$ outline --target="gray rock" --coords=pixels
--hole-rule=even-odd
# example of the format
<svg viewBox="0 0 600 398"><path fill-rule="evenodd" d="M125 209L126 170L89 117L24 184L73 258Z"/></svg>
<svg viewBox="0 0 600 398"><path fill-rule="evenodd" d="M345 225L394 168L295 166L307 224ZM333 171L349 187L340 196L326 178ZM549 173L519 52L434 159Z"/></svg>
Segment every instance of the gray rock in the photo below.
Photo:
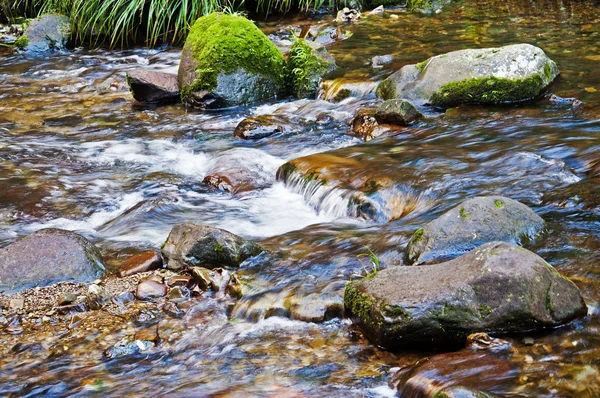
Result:
<svg viewBox="0 0 600 398"><path fill-rule="evenodd" d="M142 300L150 300L159 298L164 297L167 293L167 287L163 284L151 279L147 279L140 282L136 289L136 295L137 299Z"/></svg>
<svg viewBox="0 0 600 398"><path fill-rule="evenodd" d="M395 99L391 100L386 100L377 107L375 114L375 119L380 123L388 123L402 125L407 125L416 120L422 117L422 115L409 101L402 99Z"/></svg>
<svg viewBox="0 0 600 398"><path fill-rule="evenodd" d="M33 20L25 31L23 36L27 38L28 42L24 49L30 52L45 52L53 50L65 50L71 34L71 20L66 16L55 14L45 14Z"/></svg>
<svg viewBox="0 0 600 398"><path fill-rule="evenodd" d="M384 80L379 86L377 92L380 97L386 99L402 98L410 100L417 105L429 104L438 107L450 107L465 103L493 104L526 101L535 98L552 82L559 73L558 67L540 48L527 44L517 44L496 48L460 50L432 57L416 65L407 65Z"/></svg>
<svg viewBox="0 0 600 398"><path fill-rule="evenodd" d="M493 241L503 241L515 244L520 244L522 238L533 238L543 230L545 221L528 207L515 200L499 196L487 196L469 199L430 222L415 232L404 253L404 261L408 264L431 261L436 258L454 256L471 250L485 243Z"/></svg>
<svg viewBox="0 0 600 398"><path fill-rule="evenodd" d="M245 260L262 252L262 248L253 242L244 239L227 231L217 228L192 224L181 224L173 227L162 249L163 256L168 260L167 267L172 270L178 270L188 266L201 266L209 268L220 266L232 266L237 267Z"/></svg>
<svg viewBox="0 0 600 398"><path fill-rule="evenodd" d="M134 70L127 72L126 80L134 99L141 103L174 103L180 101L179 90L179 84L177 79L177 75L169 73L145 70Z"/></svg>
<svg viewBox="0 0 600 398"><path fill-rule="evenodd" d="M343 299L335 293L315 293L299 297L294 296L291 300L291 318L297 320L308 322L322 322L337 317L343 316L344 312Z"/></svg>
<svg viewBox="0 0 600 398"><path fill-rule="evenodd" d="M390 54L385 54L387 55L375 56L371 59L371 66L376 69L381 68L385 65L392 63L394 57Z"/></svg>
<svg viewBox="0 0 600 398"><path fill-rule="evenodd" d="M94 245L82 236L73 232L57 229L43 229L31 234L24 238L0 250L0 291L13 292L36 286L46 286L63 281L91 282L104 274L104 262L100 253Z"/></svg>
<svg viewBox="0 0 600 398"><path fill-rule="evenodd" d="M241 121L236 127L234 131L234 137L250 140L265 138L289 130L288 125L291 123L287 119L279 116L269 115L263 115L259 116L252 116Z"/></svg>
<svg viewBox="0 0 600 398"><path fill-rule="evenodd" d="M392 267L379 272L372 278L348 283L345 292L345 308L373 343L388 348L419 345L438 346L453 344L464 344L467 335L474 332L505 333L525 332L560 325L587 314L587 309L579 290L571 281L562 276L539 256L520 247L502 242L491 242L449 262L418 267Z"/></svg>

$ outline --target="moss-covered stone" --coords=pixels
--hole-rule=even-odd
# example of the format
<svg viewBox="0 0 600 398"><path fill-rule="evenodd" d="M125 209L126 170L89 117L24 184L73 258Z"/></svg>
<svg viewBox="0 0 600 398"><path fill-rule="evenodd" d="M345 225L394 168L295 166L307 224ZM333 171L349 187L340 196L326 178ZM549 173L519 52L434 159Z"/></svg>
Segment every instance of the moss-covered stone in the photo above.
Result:
<svg viewBox="0 0 600 398"><path fill-rule="evenodd" d="M29 43L29 39L27 36L23 35L22 35L15 40L14 45L17 48L22 50L23 49L27 47Z"/></svg>
<svg viewBox="0 0 600 398"><path fill-rule="evenodd" d="M285 61L282 54L268 38L250 21L244 17L219 13L214 13L197 20L190 31L184 47L178 76L183 101L193 105L211 105L215 107L237 105L268 99L284 91L286 74Z"/></svg>
<svg viewBox="0 0 600 398"><path fill-rule="evenodd" d="M316 95L319 85L323 77L335 69L335 62L324 47L316 43L310 43L303 39L297 39L291 48L288 57L288 66L289 80L292 86L291 88L293 93L297 98L312 97Z"/></svg>

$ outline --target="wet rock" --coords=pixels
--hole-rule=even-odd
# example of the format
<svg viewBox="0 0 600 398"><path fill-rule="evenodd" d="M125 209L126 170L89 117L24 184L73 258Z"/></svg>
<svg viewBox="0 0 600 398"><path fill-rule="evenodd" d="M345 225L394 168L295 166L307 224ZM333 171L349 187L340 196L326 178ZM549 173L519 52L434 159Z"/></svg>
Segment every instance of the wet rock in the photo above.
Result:
<svg viewBox="0 0 600 398"><path fill-rule="evenodd" d="M163 72L147 70L141 70L140 69L127 72L126 81L135 100L141 103L163 103L163 104L179 102L180 98L179 93L179 85L177 75Z"/></svg>
<svg viewBox="0 0 600 398"><path fill-rule="evenodd" d="M134 336L134 340L147 341L157 344L159 342L158 325L155 326L141 329L136 332Z"/></svg>
<svg viewBox="0 0 600 398"><path fill-rule="evenodd" d="M332 80L327 80L322 82L319 97L327 101L339 102L351 97L355 97L359 98L364 97L375 97L375 93L378 86L376 82L357 80L345 78L339 78Z"/></svg>
<svg viewBox="0 0 600 398"><path fill-rule="evenodd" d="M235 274L232 274L230 277L228 282L225 288L225 293L231 297L237 299L241 298L243 295L243 286L241 282Z"/></svg>
<svg viewBox="0 0 600 398"><path fill-rule="evenodd" d="M436 56L415 65L407 65L383 81L377 89L378 96L384 99L408 99L416 105L428 104L438 107L447 108L466 103L493 104L526 101L535 98L550 84L559 73L557 65L539 48L528 44L517 44L496 48L460 50Z"/></svg>
<svg viewBox="0 0 600 398"><path fill-rule="evenodd" d="M185 315L185 311L179 308L175 302L169 301L164 305L163 310L166 314L174 318L180 318L184 316Z"/></svg>
<svg viewBox="0 0 600 398"><path fill-rule="evenodd" d="M82 313L87 311L87 307L86 307L85 303L76 303L74 304L70 304L61 306L57 308L57 312L61 315L68 315L78 313Z"/></svg>
<svg viewBox="0 0 600 398"><path fill-rule="evenodd" d="M135 297L133 293L129 292L124 292L120 294L114 297L113 296L112 302L117 305L120 306L126 306L134 302L135 301Z"/></svg>
<svg viewBox="0 0 600 398"><path fill-rule="evenodd" d="M163 256L168 260L167 267L172 270L178 270L188 266L202 266L206 267L227 266L238 267L243 261L262 252L261 247L254 243L222 229L192 224L179 224L172 229L162 250Z"/></svg>
<svg viewBox="0 0 600 398"><path fill-rule="evenodd" d="M415 106L408 101L403 99L395 99L393 100L386 100L377 107L374 117L378 123L388 123L400 125L407 125L416 120L422 117L422 115L415 107Z"/></svg>
<svg viewBox="0 0 600 398"><path fill-rule="evenodd" d="M234 132L234 136L238 138L254 140L268 137L289 130L288 126L290 121L282 117L270 115L262 115L260 116L255 116L244 119L237 126Z"/></svg>
<svg viewBox="0 0 600 398"><path fill-rule="evenodd" d="M206 291L212 288L211 274L211 270L201 267L193 267L191 270L192 276L194 280L197 284L197 287L203 291Z"/></svg>
<svg viewBox="0 0 600 398"><path fill-rule="evenodd" d="M167 294L167 287L163 284L153 280L148 279L140 282L136 289L136 298L139 300L151 300L163 297Z"/></svg>
<svg viewBox="0 0 600 398"><path fill-rule="evenodd" d="M311 27L304 38L311 41L327 46L337 42L345 40L352 36L352 32L339 27L324 25L319 26L315 26Z"/></svg>
<svg viewBox="0 0 600 398"><path fill-rule="evenodd" d="M82 236L72 232L58 229L42 229L0 250L0 291L11 292L35 286L45 286L62 281L73 281L90 282L104 274L104 262L100 253L94 245Z"/></svg>
<svg viewBox="0 0 600 398"><path fill-rule="evenodd" d="M554 94L552 94L549 99L550 102L559 105L577 107L583 106L583 102L575 98L566 98L560 97Z"/></svg>
<svg viewBox="0 0 600 398"><path fill-rule="evenodd" d="M51 13L43 15L31 21L20 40L24 43L23 49L28 52L45 52L53 50L65 50L71 35L71 20L66 16Z"/></svg>
<svg viewBox="0 0 600 398"><path fill-rule="evenodd" d="M86 298L86 306L92 310L97 310L101 308L107 299L104 294L104 289L100 286L95 284L91 284L88 289L88 292Z"/></svg>
<svg viewBox="0 0 600 398"><path fill-rule="evenodd" d="M338 11L337 16L336 14L335 22L357 22L361 17L361 13L358 11L354 9L350 9L346 7L345 6L342 10Z"/></svg>
<svg viewBox="0 0 600 398"><path fill-rule="evenodd" d="M77 299L77 297L75 294L71 293L65 293L59 297L58 304L60 306L66 305L74 303Z"/></svg>
<svg viewBox="0 0 600 398"><path fill-rule="evenodd" d="M191 293L189 289L187 287L181 286L176 286L170 289L169 290L167 296L169 300L176 301L183 301L188 299L191 297Z"/></svg>
<svg viewBox="0 0 600 398"><path fill-rule="evenodd" d="M163 263L161 256L157 253L153 251L145 251L147 252L140 253L128 258L124 263L122 263L119 269L119 276L124 277L129 276L138 273L145 272L158 269L162 267Z"/></svg>
<svg viewBox="0 0 600 398"><path fill-rule="evenodd" d="M392 349L409 346L454 346L464 344L466 336L471 333L484 331L491 333L515 333L557 326L586 315L587 309L578 288L537 255L517 246L502 242L493 242L484 245L458 258L445 263L418 267L391 267L379 272L372 278L349 283L346 287L344 300L346 312L351 315L372 342L383 347Z"/></svg>
<svg viewBox="0 0 600 398"><path fill-rule="evenodd" d="M338 317L342 317L344 313L344 306L343 299L335 294L331 293L315 294L317 293L299 297L293 297L291 301L291 318L297 320L308 322L321 322Z"/></svg>
<svg viewBox="0 0 600 398"><path fill-rule="evenodd" d="M234 194L234 189L230 181L226 176L214 175L207 175L203 180L204 184L211 186L221 191L229 192Z"/></svg>
<svg viewBox="0 0 600 398"><path fill-rule="evenodd" d="M297 39L291 48L288 57L288 65L293 94L298 98L314 98L318 92L319 85L325 76L333 72L336 68L336 63L332 56L329 54L324 46L318 43L307 41L303 39Z"/></svg>
<svg viewBox="0 0 600 398"><path fill-rule="evenodd" d="M512 199L498 196L472 197L416 231L407 246L404 257L405 263L410 264L429 261L440 257L456 255L469 251L485 243L493 241L502 241L519 244L523 238L533 238L544 229L544 221L525 205Z"/></svg>
<svg viewBox="0 0 600 398"><path fill-rule="evenodd" d="M471 388L460 386L451 387L445 388L436 392L435 397L459 398L501 398L501 396L495 394L477 390Z"/></svg>
<svg viewBox="0 0 600 398"><path fill-rule="evenodd" d="M371 66L376 69L383 68L384 64L385 65L391 64L393 60L393 56L390 54L386 54L388 55L376 56L371 59Z"/></svg>
<svg viewBox="0 0 600 398"><path fill-rule="evenodd" d="M25 302L23 298L14 298L9 301L9 309L13 311L17 311L23 309Z"/></svg>
<svg viewBox="0 0 600 398"><path fill-rule="evenodd" d="M290 317L290 312L288 300L286 298L286 294L281 292L268 292L249 297L245 297L240 303L239 301L233 312L233 316L237 318L242 318L252 322L255 322L272 317Z"/></svg>
<svg viewBox="0 0 600 398"><path fill-rule="evenodd" d="M214 13L197 20L191 29L183 49L178 76L182 101L190 105L202 108L219 108L247 104L272 98L285 92L285 61L280 51L253 23L244 17L219 13Z"/></svg>
<svg viewBox="0 0 600 398"><path fill-rule="evenodd" d="M374 110L370 109L361 109L354 118L352 122L352 129L353 133L359 137L364 139L369 136L374 128L378 126L377 118L376 120Z"/></svg>
<svg viewBox="0 0 600 398"><path fill-rule="evenodd" d="M384 14L385 10L383 5L380 5L368 13L368 15L371 15L380 16Z"/></svg>
<svg viewBox="0 0 600 398"><path fill-rule="evenodd" d="M166 283L169 288L175 287L177 286L186 287L190 286L192 279L192 277L188 275L174 275L167 279Z"/></svg>
<svg viewBox="0 0 600 398"><path fill-rule="evenodd" d="M130 341L127 339L123 339L105 351L105 356L110 359L126 356L134 355L147 350L154 346L153 342L149 341L139 340Z"/></svg>

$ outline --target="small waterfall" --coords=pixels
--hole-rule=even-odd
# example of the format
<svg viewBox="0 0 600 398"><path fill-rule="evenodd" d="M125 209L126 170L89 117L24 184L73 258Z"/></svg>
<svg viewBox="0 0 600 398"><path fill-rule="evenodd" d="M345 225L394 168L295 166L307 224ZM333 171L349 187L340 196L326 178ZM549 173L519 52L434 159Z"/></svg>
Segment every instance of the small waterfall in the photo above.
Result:
<svg viewBox="0 0 600 398"><path fill-rule="evenodd" d="M324 81L319 88L318 99L322 99L328 101L338 102L350 97L366 97L370 96L374 97L379 81L355 81L344 78L334 79L335 80Z"/></svg>

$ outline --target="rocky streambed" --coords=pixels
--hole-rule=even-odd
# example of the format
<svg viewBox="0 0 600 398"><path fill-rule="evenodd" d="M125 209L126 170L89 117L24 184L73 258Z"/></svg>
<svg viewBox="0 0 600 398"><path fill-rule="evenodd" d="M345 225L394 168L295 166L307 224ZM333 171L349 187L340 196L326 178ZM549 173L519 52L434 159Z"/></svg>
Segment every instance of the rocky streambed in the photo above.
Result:
<svg viewBox="0 0 600 398"><path fill-rule="evenodd" d="M425 15L395 10L358 15L352 12L310 20L294 19L245 27L255 41L267 34L267 52L276 47L296 63L273 57L274 80L266 81L259 64L247 73L219 58L211 59L226 72L175 80L182 49L111 51L70 50L41 57L3 53L0 69L0 343L0 390L4 396L141 395L151 390L164 395L239 396L594 396L598 395L597 340L598 309L597 258L597 134L600 130L597 62L598 6L592 2L550 3L466 2L446 5L440 13ZM245 78L262 87L257 98L243 84ZM302 70L293 89L289 90L289 70ZM468 84L454 85L450 80L468 71ZM293 47L290 30L305 38L304 45ZM519 89L506 86L511 73L517 73ZM468 63L450 73L449 65L461 59ZM189 54L202 53L202 48L185 45ZM308 62L300 55L313 52L319 56Z"/></svg>

